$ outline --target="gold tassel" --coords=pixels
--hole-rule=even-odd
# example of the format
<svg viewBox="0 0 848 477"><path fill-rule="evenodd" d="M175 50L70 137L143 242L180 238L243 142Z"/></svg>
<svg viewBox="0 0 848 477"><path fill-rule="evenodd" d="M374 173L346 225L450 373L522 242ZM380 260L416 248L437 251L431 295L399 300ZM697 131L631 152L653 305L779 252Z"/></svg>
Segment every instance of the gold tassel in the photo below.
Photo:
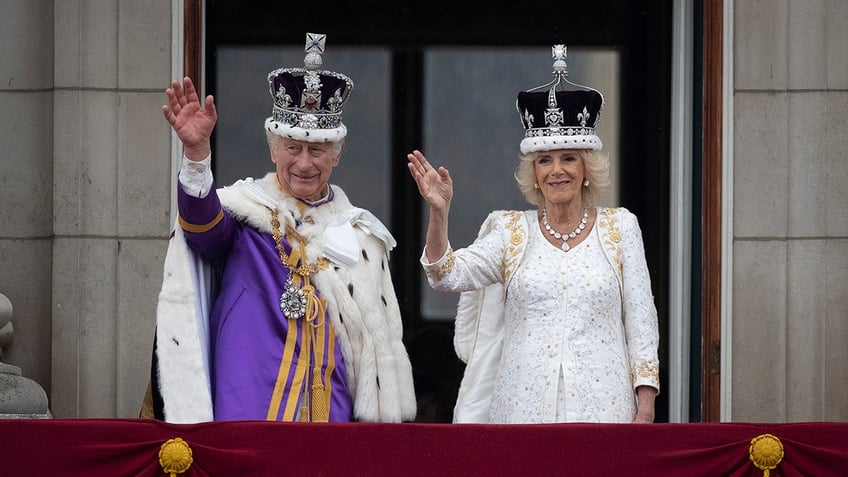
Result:
<svg viewBox="0 0 848 477"><path fill-rule="evenodd" d="M315 293L315 288L312 286L308 277L306 277L304 285L302 289L306 297L306 305L305 320L313 326L317 326L321 324L323 315L321 313L323 309L322 303Z"/></svg>
<svg viewBox="0 0 848 477"><path fill-rule="evenodd" d="M316 296L315 289L310 280L310 273L307 269L304 273L300 274L303 278L303 284L302 289L307 298L306 310L305 317L306 321L311 323L315 327L323 325L323 319L325 312L325 306L322 300ZM299 257L302 263L306 264L306 257L305 244L301 240L299 250ZM303 264L300 268L304 268Z"/></svg>
<svg viewBox="0 0 848 477"><path fill-rule="evenodd" d="M322 381L323 349L324 344L322 339L318 338L313 346L313 357L315 361L313 369L313 376L311 390L311 418L312 422L328 422L329 418L329 406L328 399L325 392L325 387ZM323 300L319 299L315 293L314 289L307 276L304 290L307 295L307 309L306 316L312 327L312 333L317 328L324 326L324 318L326 311L326 307Z"/></svg>
<svg viewBox="0 0 848 477"><path fill-rule="evenodd" d="M314 366L310 397L310 422L329 422L329 405L322 379L321 367L323 363L316 361ZM323 300L318 298L308 276L306 274L302 288L307 298L307 302L304 327L311 327L310 331L305 329L303 333L314 333L315 329L324 325L324 316L326 312L326 306ZM322 352L316 352L319 347L323 349L323 342L318 342L313 338L313 358L317 359L323 356Z"/></svg>
<svg viewBox="0 0 848 477"><path fill-rule="evenodd" d="M316 366L313 370L312 397L312 422L328 422L329 416L329 408L325 391L324 385L321 380L321 366Z"/></svg>

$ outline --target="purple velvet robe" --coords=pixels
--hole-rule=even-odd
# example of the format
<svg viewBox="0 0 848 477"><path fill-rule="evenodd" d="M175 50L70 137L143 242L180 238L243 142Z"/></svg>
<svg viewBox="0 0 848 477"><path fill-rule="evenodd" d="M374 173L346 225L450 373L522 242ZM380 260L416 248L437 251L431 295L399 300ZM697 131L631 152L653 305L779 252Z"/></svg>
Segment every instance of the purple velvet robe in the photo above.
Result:
<svg viewBox="0 0 848 477"><path fill-rule="evenodd" d="M305 320L288 320L280 309L280 299L289 270L282 265L273 237L237 220L225 208L221 220L204 233L184 230L187 243L192 250L210 262L217 271L219 285L210 314L210 347L214 420L298 420L298 413L304 394L304 387L311 388L313 366L311 352L301 356ZM352 398L348 388L346 368L338 341L333 332L329 317L323 319L324 354L320 372L326 377L329 366L330 376L324 385L330 389L329 421L352 421ZM181 220L194 226L203 227L215 221L222 209L214 187L207 197L200 199L188 195L178 186L178 204ZM292 246L284 239L284 246L288 254Z"/></svg>

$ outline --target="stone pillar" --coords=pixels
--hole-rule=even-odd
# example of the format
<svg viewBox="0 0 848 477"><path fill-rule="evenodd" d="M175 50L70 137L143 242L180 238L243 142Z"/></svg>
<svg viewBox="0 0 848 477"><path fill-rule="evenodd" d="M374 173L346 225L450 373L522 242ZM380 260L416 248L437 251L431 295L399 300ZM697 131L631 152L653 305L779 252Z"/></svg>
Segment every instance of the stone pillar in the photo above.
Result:
<svg viewBox="0 0 848 477"><path fill-rule="evenodd" d="M22 376L20 367L2 363L3 350L11 345L13 329L11 319L13 311L12 304L5 295L0 294L0 418L50 418L47 395L43 388L34 381Z"/></svg>
<svg viewBox="0 0 848 477"><path fill-rule="evenodd" d="M173 224L170 199L175 175L172 171L170 129L160 112L171 77L171 67L173 7L181 3L156 0L55 1L54 151L52 298L52 326L50 407L56 418L93 418L136 417L148 383L157 298L169 233Z"/></svg>

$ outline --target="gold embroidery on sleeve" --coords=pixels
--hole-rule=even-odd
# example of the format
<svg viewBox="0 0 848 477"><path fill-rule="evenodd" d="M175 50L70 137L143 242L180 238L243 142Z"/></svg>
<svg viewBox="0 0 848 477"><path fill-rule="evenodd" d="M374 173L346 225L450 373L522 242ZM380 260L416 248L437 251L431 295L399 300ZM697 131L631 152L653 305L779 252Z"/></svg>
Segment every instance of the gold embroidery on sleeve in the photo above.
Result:
<svg viewBox="0 0 848 477"><path fill-rule="evenodd" d="M427 274L431 276L437 280L442 280L444 276L448 274L452 271L455 261L455 257L451 248L448 248L447 252L447 256L443 264L437 268L427 271Z"/></svg>
<svg viewBox="0 0 848 477"><path fill-rule="evenodd" d="M449 249L447 258L438 271L440 277L444 276L452 271L455 261L455 257L452 249Z"/></svg>
<svg viewBox="0 0 848 477"><path fill-rule="evenodd" d="M637 378L646 378L658 383L659 381L659 366L657 362L643 361L632 366L631 375L633 382L636 382Z"/></svg>
<svg viewBox="0 0 848 477"><path fill-rule="evenodd" d="M517 266L517 263L520 251L520 247L524 240L524 230L519 223L521 216L519 211L508 211L503 214L508 220L504 227L510 232L510 240L504 258L504 280L508 281L511 275Z"/></svg>
<svg viewBox="0 0 848 477"><path fill-rule="evenodd" d="M619 210L615 208L605 208L601 210L598 224L603 231L603 242L609 251L613 261L618 265L620 270L623 265L621 259L621 251L618 245L622 238L620 229L615 216Z"/></svg>

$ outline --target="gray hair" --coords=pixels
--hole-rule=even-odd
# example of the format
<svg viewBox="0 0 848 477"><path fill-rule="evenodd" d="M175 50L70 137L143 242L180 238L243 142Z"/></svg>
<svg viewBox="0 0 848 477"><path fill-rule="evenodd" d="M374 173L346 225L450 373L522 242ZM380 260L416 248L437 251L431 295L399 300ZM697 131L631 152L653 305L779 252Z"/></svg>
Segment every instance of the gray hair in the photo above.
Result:
<svg viewBox="0 0 848 477"><path fill-rule="evenodd" d="M585 177L591 184L587 187L582 187L582 199L584 207L591 207L598 206L597 202L610 184L610 165L608 155L603 151L588 149L579 149L574 152L583 160ZM535 188L536 182L534 163L539 153L549 153L550 151L532 152L520 155L520 160L515 175L520 191L528 202L539 207L544 207L544 197L540 189Z"/></svg>

